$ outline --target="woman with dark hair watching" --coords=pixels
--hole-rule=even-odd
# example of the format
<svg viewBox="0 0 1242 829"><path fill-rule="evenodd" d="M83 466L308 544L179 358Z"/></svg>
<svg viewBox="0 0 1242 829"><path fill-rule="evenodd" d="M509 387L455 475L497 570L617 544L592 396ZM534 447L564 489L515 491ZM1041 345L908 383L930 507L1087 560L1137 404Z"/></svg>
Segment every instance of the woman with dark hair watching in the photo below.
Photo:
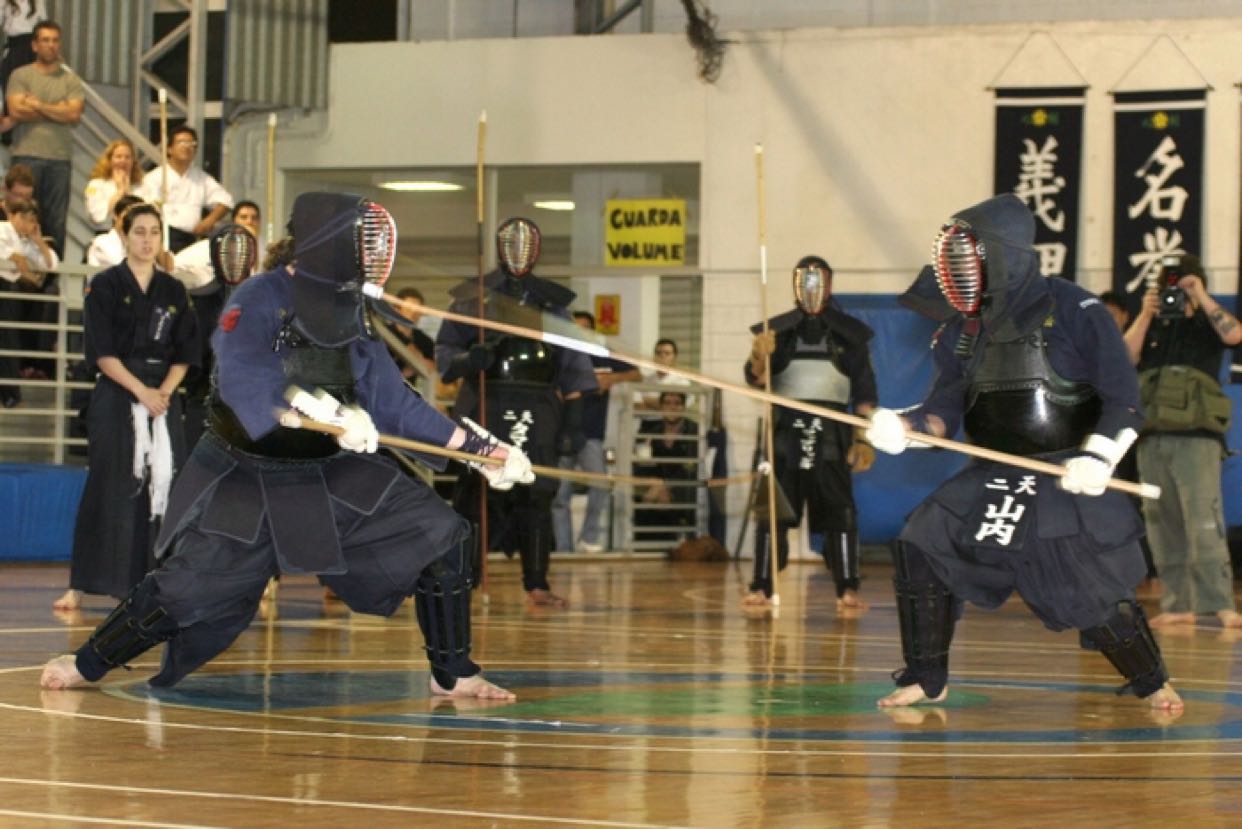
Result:
<svg viewBox="0 0 1242 829"><path fill-rule="evenodd" d="M99 373L88 409L88 475L76 521L69 590L54 603L55 610L71 610L80 606L83 592L123 597L153 565L153 544L175 470L185 455L180 403L175 393L190 366L198 364L200 348L196 322L184 286L156 265L161 248L162 223L156 206L139 203L125 212L120 226L126 249L126 260L94 276L85 299L85 351L88 368Z"/></svg>

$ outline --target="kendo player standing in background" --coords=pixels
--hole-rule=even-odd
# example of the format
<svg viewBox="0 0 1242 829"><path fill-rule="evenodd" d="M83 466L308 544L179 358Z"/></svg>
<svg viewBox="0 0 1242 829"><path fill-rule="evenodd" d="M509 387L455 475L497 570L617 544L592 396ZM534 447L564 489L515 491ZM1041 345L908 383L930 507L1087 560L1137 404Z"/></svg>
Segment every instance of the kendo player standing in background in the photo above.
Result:
<svg viewBox="0 0 1242 829"><path fill-rule="evenodd" d="M481 343L477 327L445 320L436 339L436 363L444 384L464 378L454 412L478 420L480 410L485 404L486 425L497 437L523 450L535 465L556 466L560 457L574 455L586 443L582 427L582 393L598 389L591 361L585 354L527 338L487 331ZM478 281L468 279L453 291L452 312L540 329L543 313L571 320L568 307L576 295L571 290L531 273L540 255L541 237L538 227L528 219L516 217L505 220L496 233L499 269L484 277L484 306L480 314ZM559 483L553 479L539 479L531 487L488 493L488 545L510 553L517 548L521 557L523 585L530 603L566 607L566 600L552 592L547 576L554 540L552 505ZM481 514L480 480L475 474L461 475L453 502L458 511L478 524ZM479 372L484 373L484 401L480 401Z"/></svg>
<svg viewBox="0 0 1242 829"><path fill-rule="evenodd" d="M876 448L896 455L917 439L909 430L952 437L961 423L971 444L1066 465L1064 478L977 459L931 494L910 516L894 545L895 587L905 668L894 676L899 689L878 701L883 708L945 699L950 642L965 601L993 610L1016 591L1049 630L1078 629L1083 647L1100 651L1126 680L1125 687L1157 709L1176 710L1183 708L1133 589L1146 572L1138 540L1144 530L1129 497L1105 486L1142 425L1137 382L1118 328L1099 299L1068 280L1045 278L1040 274L1033 215L1015 195L1005 193L955 214L936 237L934 261L903 299L943 321L932 346L936 375L928 398L907 412L876 409L866 434Z"/></svg>
<svg viewBox="0 0 1242 829"><path fill-rule="evenodd" d="M750 329L756 335L744 373L748 385L764 388L765 357L770 358L772 391L784 397L866 417L879 402L868 344L874 333L865 323L847 314L831 296L833 272L825 259L809 255L798 262L792 274L796 308L770 319L766 336L761 322ZM821 553L835 580L838 608L866 609L858 597L859 565L857 517L852 488L852 471L866 472L874 461L874 450L848 425L782 407L774 407L775 475L793 510L793 519L778 526L778 567L783 570L788 560L788 530L801 523L804 506L808 511L810 532L824 539ZM773 592L768 521L757 521L754 575L743 606L768 606Z"/></svg>
<svg viewBox="0 0 1242 829"><path fill-rule="evenodd" d="M208 427L176 483L157 550L172 549L166 560L135 587L76 653L55 658L43 669L42 687L60 690L98 679L166 640L161 669L150 684L169 687L226 649L253 619L267 581L279 572L315 574L354 611L388 616L412 594L431 666L430 688L434 694L511 700L514 695L486 681L470 658L471 527L422 482L401 473L395 462L377 453L378 430L505 461L485 472L494 487L533 481L526 456L468 424L457 426L408 389L386 348L370 331L363 290L386 280L396 248L395 226L386 210L355 195L307 192L296 199L290 225L294 245L293 262L248 279L230 296L213 339L217 361ZM339 437L294 428L299 422L290 405L304 417L343 428ZM378 300L374 310L397 314Z"/></svg>

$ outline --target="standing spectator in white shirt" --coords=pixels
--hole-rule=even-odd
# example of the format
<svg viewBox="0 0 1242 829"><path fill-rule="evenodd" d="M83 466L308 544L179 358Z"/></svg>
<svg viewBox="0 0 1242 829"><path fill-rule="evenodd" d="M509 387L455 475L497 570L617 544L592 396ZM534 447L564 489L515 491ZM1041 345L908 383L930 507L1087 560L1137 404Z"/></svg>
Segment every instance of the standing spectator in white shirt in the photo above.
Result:
<svg viewBox="0 0 1242 829"><path fill-rule="evenodd" d="M158 205L164 198L163 213L170 234L169 247L174 253L193 243L197 239L208 235L213 227L224 217L233 205L233 197L220 183L193 163L199 145L196 131L188 125L182 124L172 129L169 135L167 163L149 172L144 178L137 194L147 201Z"/></svg>
<svg viewBox="0 0 1242 829"><path fill-rule="evenodd" d="M135 192L143 178L142 169L137 165L133 144L126 139L116 139L108 144L96 161L85 190L86 209L92 229L97 233L104 233L113 227L114 207L120 198Z"/></svg>

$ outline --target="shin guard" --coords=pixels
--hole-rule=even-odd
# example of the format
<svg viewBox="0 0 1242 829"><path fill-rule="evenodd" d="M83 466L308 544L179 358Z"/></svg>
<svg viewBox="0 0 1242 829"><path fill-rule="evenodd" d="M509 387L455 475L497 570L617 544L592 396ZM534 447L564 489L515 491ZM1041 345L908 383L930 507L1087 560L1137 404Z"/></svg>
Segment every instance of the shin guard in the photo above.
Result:
<svg viewBox="0 0 1242 829"><path fill-rule="evenodd" d="M154 580L147 575L96 629L90 638L76 653L77 668L84 678L95 682L115 667L123 666L145 652L175 635L178 630L178 624L160 603L156 594Z"/></svg>
<svg viewBox="0 0 1242 829"><path fill-rule="evenodd" d="M1131 691L1141 698L1148 696L1161 688L1170 679L1158 646L1149 627L1142 606L1131 600L1125 600L1117 603L1117 612L1102 625L1082 630L1081 639L1085 647L1100 651L1127 681L1118 691L1120 695Z"/></svg>
<svg viewBox="0 0 1242 829"><path fill-rule="evenodd" d="M859 545L856 531L831 531L824 534L824 549L822 553L829 568L833 574L837 598L844 596L846 590L857 590L860 582L859 567Z"/></svg>
<svg viewBox="0 0 1242 829"><path fill-rule="evenodd" d="M471 646L471 617L470 612L471 582L468 564L473 544L473 535L423 570L415 586L415 609L433 675L437 683L446 690L451 690L458 679L473 676L482 670L469 657Z"/></svg>
<svg viewBox="0 0 1242 829"><path fill-rule="evenodd" d="M960 604L929 567L923 553L915 547L898 541L893 546L895 568L894 585L905 669L893 674L898 687L919 684L929 699L939 696L947 683L949 651Z"/></svg>

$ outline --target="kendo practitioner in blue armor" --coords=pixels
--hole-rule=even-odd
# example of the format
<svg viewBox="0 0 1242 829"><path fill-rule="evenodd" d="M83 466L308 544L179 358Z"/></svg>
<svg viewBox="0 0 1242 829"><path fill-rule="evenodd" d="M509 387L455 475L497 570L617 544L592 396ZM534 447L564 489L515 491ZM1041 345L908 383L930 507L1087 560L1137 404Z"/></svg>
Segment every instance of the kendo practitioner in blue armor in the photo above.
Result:
<svg viewBox="0 0 1242 829"><path fill-rule="evenodd" d="M523 450L535 465L556 466L560 457L576 454L586 441L582 426L583 393L598 389L592 365L586 354L523 337L486 331L481 342L478 327L447 320L440 328L436 342L436 365L445 384L464 379L455 406L456 414L478 420L480 411L487 413L484 425L502 440ZM541 233L529 219L517 217L504 221L495 234L499 268L484 277L483 306L480 310L478 281L469 279L454 289L453 312L540 330L545 313L572 321L567 308L576 296L571 290L531 273L540 255ZM531 487L488 493L488 546L520 554L524 589L531 604L566 607L566 600L552 592L547 576L554 542L552 507L559 481L540 478ZM479 477L470 473L460 476L453 505L478 525L482 511ZM482 406L479 389L479 373L484 375Z"/></svg>
<svg viewBox="0 0 1242 829"><path fill-rule="evenodd" d="M955 214L936 236L934 266L925 270L902 301L942 321L932 345L936 377L924 402L904 412L876 409L866 436L878 450L897 454L918 438L913 431L952 437L961 424L970 443L1066 466L1064 478L977 459L940 487L912 512L894 545L895 588L905 669L893 674L898 688L878 702L881 707L904 706L946 698L950 642L965 601L994 610L1016 591L1049 630L1078 629L1083 647L1100 651L1126 680L1121 691L1131 691L1155 709L1176 710L1182 706L1133 589L1146 573L1139 542L1144 528L1128 496L1105 486L1142 425L1137 382L1118 329L1098 298L1067 280L1044 278L1039 271L1033 214L1015 195L1005 193Z"/></svg>
<svg viewBox="0 0 1242 829"><path fill-rule="evenodd" d="M771 391L785 397L867 417L879 400L868 344L874 333L865 323L847 313L832 296L832 269L822 257L806 256L795 265L792 279L796 307L769 320L766 337L761 322L750 328L756 336L743 373L749 386L764 387L765 357L771 365ZM857 516L852 487L852 471L867 471L874 461L874 451L851 426L783 407L774 407L774 472L793 510L793 517L778 527L778 567L783 570L788 560L788 530L801 523L804 508L808 511L810 531L823 539L821 554L834 577L838 608L866 609L858 597L859 567ZM757 521L754 572L744 607L769 606L773 590L768 522Z"/></svg>
<svg viewBox="0 0 1242 829"><path fill-rule="evenodd" d="M463 428L443 416L408 388L383 343L371 335L363 289L386 279L396 247L395 227L385 209L354 195L307 192L296 199L290 224L294 245L292 262L246 280L231 294L212 340L217 360L208 427L175 485L157 551L171 553L144 578L74 654L58 657L45 666L41 685L57 690L96 680L166 641L160 672L149 683L169 687L226 649L252 621L268 579L280 573L314 573L354 611L389 616L412 594L431 666L430 688L434 694L500 699L514 696L484 679L470 655L471 527L424 483L402 473L394 461L376 453L378 430L505 461L485 472L494 487L534 480L525 455L468 424ZM295 428L301 416L342 427L340 437ZM397 314L379 300L374 310Z"/></svg>

